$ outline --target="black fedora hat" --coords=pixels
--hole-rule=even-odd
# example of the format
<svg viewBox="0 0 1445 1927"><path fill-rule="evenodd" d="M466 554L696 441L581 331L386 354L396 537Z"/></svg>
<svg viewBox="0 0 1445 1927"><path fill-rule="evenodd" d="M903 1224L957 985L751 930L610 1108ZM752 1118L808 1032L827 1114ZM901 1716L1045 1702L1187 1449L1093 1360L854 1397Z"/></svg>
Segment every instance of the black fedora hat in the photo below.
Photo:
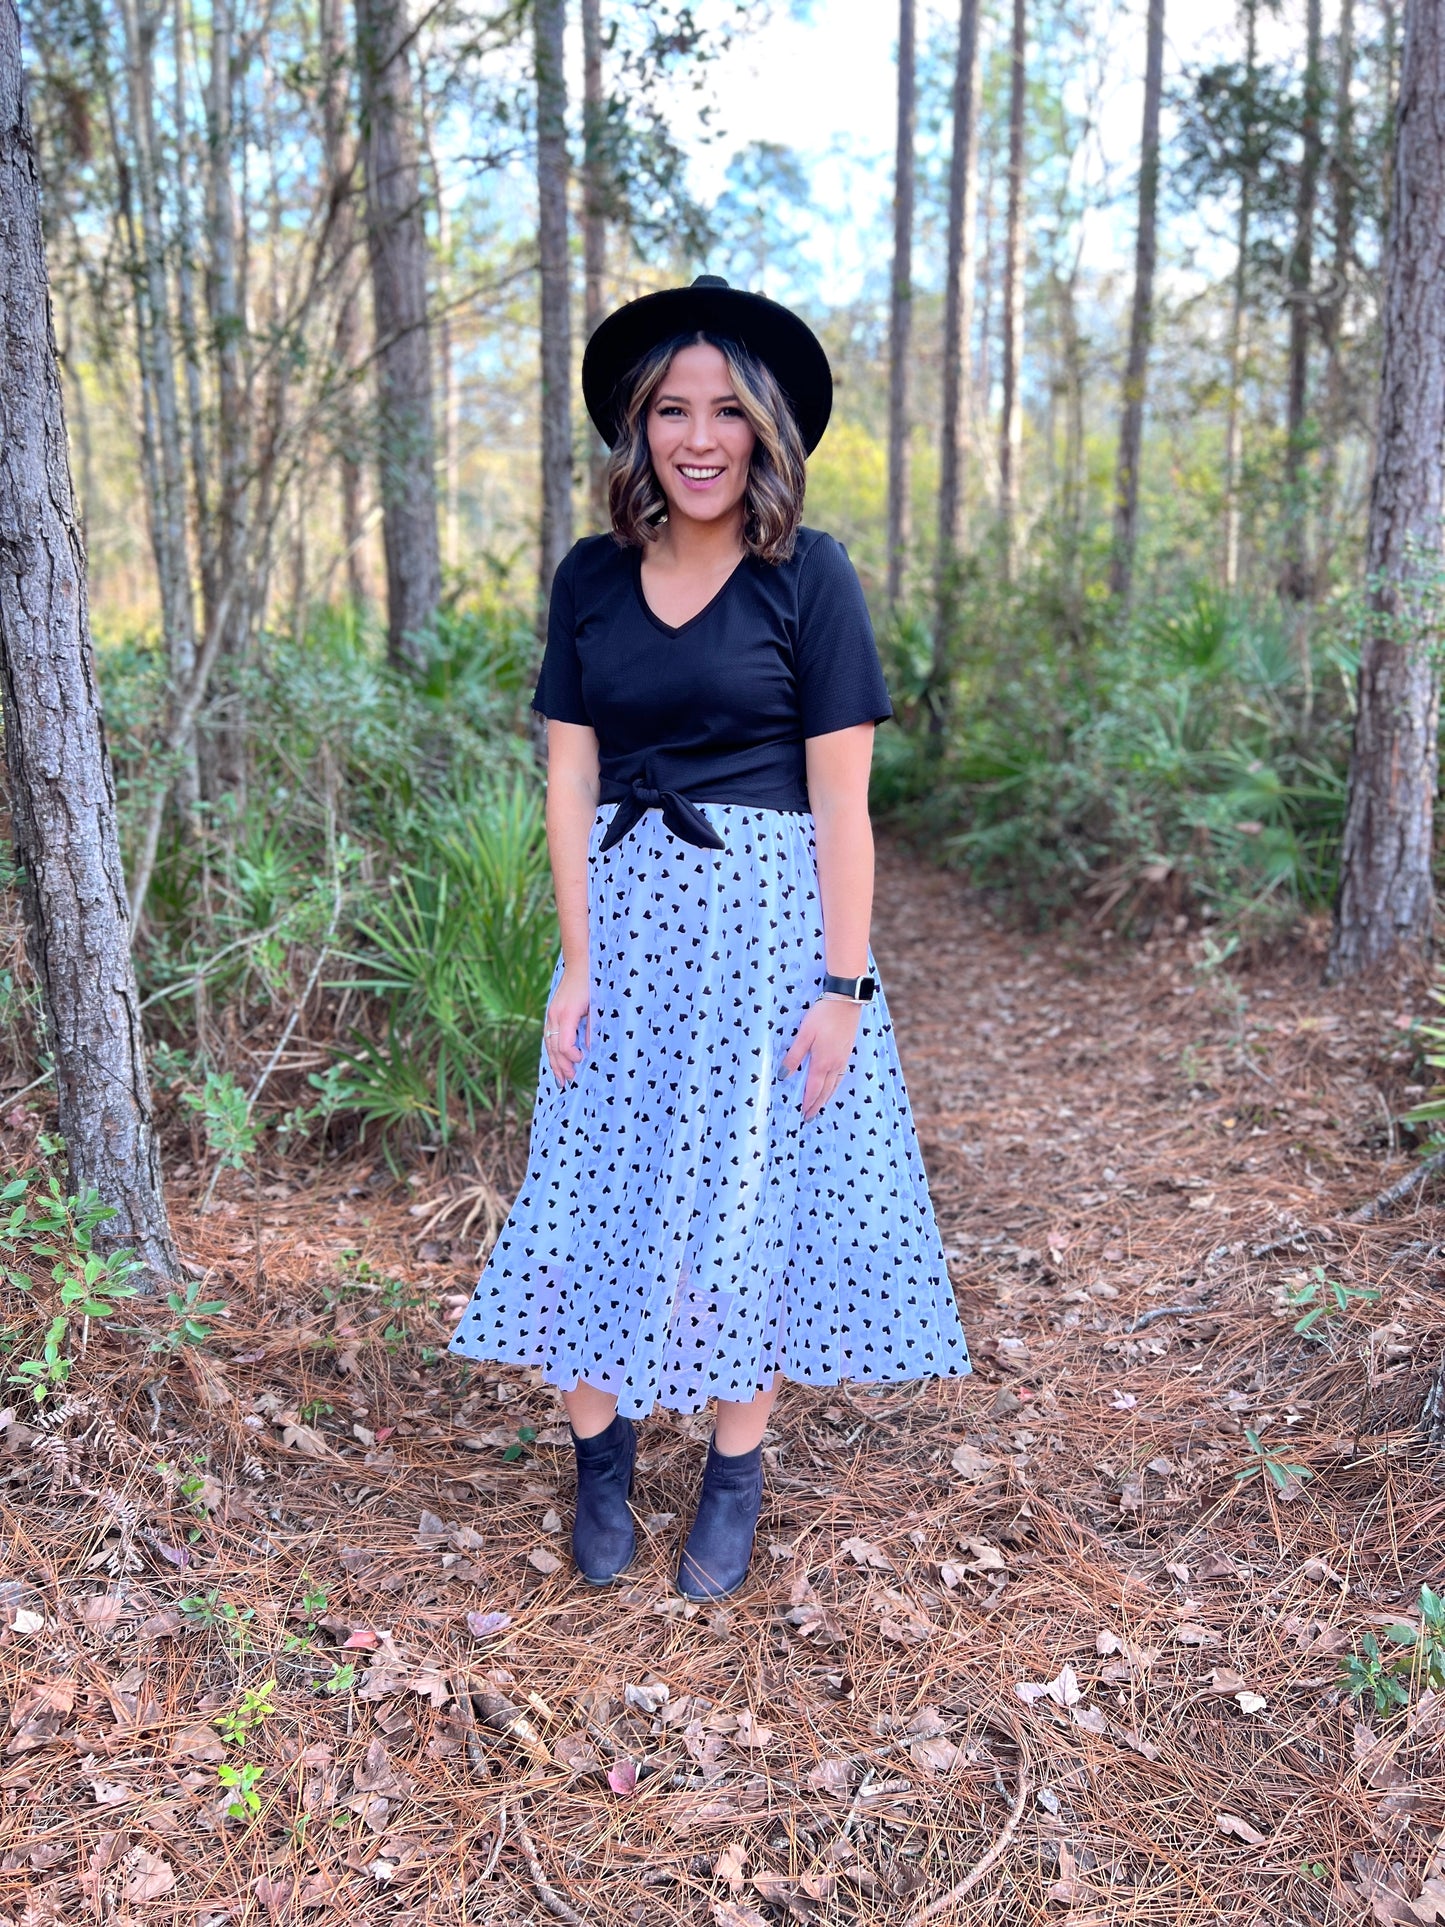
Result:
<svg viewBox="0 0 1445 1927"><path fill-rule="evenodd" d="M832 377L825 351L811 329L793 312L764 296L729 286L721 277L702 274L689 286L669 289L635 299L606 316L592 335L584 352L582 376L584 396L590 417L609 448L618 441L629 373L652 348L674 337L700 332L739 343L772 371L792 405L807 453L821 441L832 407Z"/></svg>

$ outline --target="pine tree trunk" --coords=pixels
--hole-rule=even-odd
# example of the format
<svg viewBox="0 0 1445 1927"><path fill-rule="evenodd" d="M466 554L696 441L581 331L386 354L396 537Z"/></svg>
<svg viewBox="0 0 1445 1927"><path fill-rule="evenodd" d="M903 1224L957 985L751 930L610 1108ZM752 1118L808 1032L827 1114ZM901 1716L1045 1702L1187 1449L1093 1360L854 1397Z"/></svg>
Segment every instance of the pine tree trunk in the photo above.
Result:
<svg viewBox="0 0 1445 1927"><path fill-rule="evenodd" d="M1433 811L1438 778L1438 685L1431 651L1439 626L1445 408L1445 255L1445 15L1435 0L1406 0L1383 307L1383 362L1367 550L1373 624L1361 660L1340 886L1328 972L1333 979L1355 976L1406 948L1427 949L1433 924Z"/></svg>
<svg viewBox="0 0 1445 1927"><path fill-rule="evenodd" d="M889 611L896 609L902 597L912 533L909 387L913 311L912 248L915 192L914 169L914 139L916 104L915 0L900 0L899 9L893 263L890 290L886 595Z"/></svg>
<svg viewBox="0 0 1445 1927"><path fill-rule="evenodd" d="M1253 121L1247 131L1248 150L1244 157L1237 214L1228 357L1228 389L1224 489L1224 587L1233 590L1239 578L1241 511L1240 494L1243 458L1243 387L1248 337L1248 260L1255 177L1253 154ZM1246 92L1252 108L1256 81L1258 0L1247 0L1244 9L1246 32Z"/></svg>
<svg viewBox="0 0 1445 1927"><path fill-rule="evenodd" d="M1288 598L1302 603L1313 596L1313 577L1308 554L1308 510L1306 486L1309 343L1315 322L1313 281L1315 225L1321 155L1321 0L1306 0L1306 51L1301 156L1295 210L1295 235L1288 262L1289 318L1285 476L1285 559L1280 591Z"/></svg>
<svg viewBox="0 0 1445 1927"><path fill-rule="evenodd" d="M565 127L566 85L564 62L565 0L534 0L541 331L541 418L542 517L539 592L539 629L545 622L545 605L555 570L572 545L572 459L570 413L571 342L567 199L569 166Z"/></svg>
<svg viewBox="0 0 1445 1927"><path fill-rule="evenodd" d="M141 257L137 265L137 298L142 314L140 338L148 422L153 444L151 526L168 666L173 692L184 691L194 671L197 650L182 428L160 196L158 144L154 109L155 45L160 16L141 0L121 0L120 11L125 43L130 133L134 146ZM175 780L175 796L187 820L200 793L194 735L180 750L181 766Z"/></svg>
<svg viewBox="0 0 1445 1927"><path fill-rule="evenodd" d="M441 577L434 454L433 389L427 307L427 245L420 187L406 0L355 0L368 235L379 391L378 427L383 530L388 590L388 656L395 668L417 670L425 665L428 633L440 602Z"/></svg>
<svg viewBox="0 0 1445 1927"><path fill-rule="evenodd" d="M1343 351L1344 318L1351 284L1355 237L1355 157L1353 90L1354 76L1354 0L1341 0L1337 43L1335 125L1329 169L1334 220L1333 260L1328 298L1321 305L1321 325L1326 357L1322 419L1323 461L1321 481L1321 548L1318 573L1326 581L1335 538L1339 487L1340 445L1348 427L1349 399Z"/></svg>
<svg viewBox="0 0 1445 1927"><path fill-rule="evenodd" d="M212 0L211 71L207 93L207 223L209 243L206 287L217 395L217 493L214 562L206 608L207 632L220 625L213 707L202 723L204 788L210 797L230 796L242 807L248 779L244 681L252 615L249 498L251 459L248 386L242 357L247 323L237 264L237 214L233 181L235 27L232 0Z"/></svg>
<svg viewBox="0 0 1445 1927"><path fill-rule="evenodd" d="M1003 284L1003 349L1002 414L999 443L1000 523L1004 580L1013 579L1021 480L1022 430L1021 380L1022 376L1026 250L1024 207L1027 17L1025 0L1013 0L1012 20L1006 239Z"/></svg>
<svg viewBox="0 0 1445 1927"><path fill-rule="evenodd" d="M974 288L977 317L977 345L973 387L977 400L977 432L973 448L982 469L989 497L996 508L999 501L997 445L989 430L993 384L996 283L998 278L997 187L994 145L991 141L987 149L979 148L983 177L979 199L983 215L977 238L978 267Z"/></svg>
<svg viewBox="0 0 1445 1927"><path fill-rule="evenodd" d="M939 737L946 731L951 691L951 664L957 619L963 447L972 412L969 403L974 247L973 218L976 207L977 91L979 72L978 0L961 0L952 103L953 134L950 163L942 379L942 399L933 652L929 683L930 733Z"/></svg>
<svg viewBox="0 0 1445 1927"><path fill-rule="evenodd" d="M84 552L75 513L42 238L38 164L23 90L19 19L11 0L0 0L0 470L0 686L16 861L21 874L30 960L41 990L56 1076L60 1126L75 1187L95 1189L118 1214L101 1229L108 1247L129 1246L159 1275L174 1278L180 1269L163 1199L117 832L114 782L104 739L89 626Z"/></svg>
<svg viewBox="0 0 1445 1927"><path fill-rule="evenodd" d="M1078 315L1078 284L1082 247L1075 254L1069 276L1058 280L1059 335L1065 410L1062 520L1066 557L1065 586L1067 603L1076 622L1081 591L1080 568L1086 489L1085 392L1084 354Z"/></svg>
<svg viewBox="0 0 1445 1927"><path fill-rule="evenodd" d="M211 536L211 476L205 433L206 417L201 361L201 336L197 321L194 287L195 236L191 217L190 174L191 156L186 104L185 13L183 0L176 0L171 14L175 52L172 95L175 132L174 176L176 224L177 300L186 386L186 410L195 519L200 535L200 572L203 608L208 608L215 594L215 559Z"/></svg>
<svg viewBox="0 0 1445 1927"><path fill-rule="evenodd" d="M359 611L371 601L371 591L366 567L360 427L353 384L361 350L361 315L353 253L356 243L357 162L348 95L348 53L345 33L344 0L321 0L318 28L323 69L322 84L323 139L330 195L330 257L339 288L333 348L342 385L337 412L336 449L348 600Z"/></svg>
<svg viewBox="0 0 1445 1927"><path fill-rule="evenodd" d="M442 552L447 568L454 571L460 566L460 423L453 320L452 283L452 228L441 169L436 154L431 118L423 94L420 119L427 169L435 199L436 219L435 265L437 304L440 310L436 324L437 370L439 379L440 463L442 482Z"/></svg>
<svg viewBox="0 0 1445 1927"><path fill-rule="evenodd" d="M1135 275L1128 354L1123 386L1115 494L1115 509L1110 583L1111 593L1124 602L1130 595L1138 532L1139 477L1153 308L1153 287L1157 250L1157 212L1165 0L1148 0L1146 59L1137 218Z"/></svg>
<svg viewBox="0 0 1445 1927"><path fill-rule="evenodd" d="M603 318L606 264L607 210L610 199L606 137L601 0L582 0L581 13L584 57L583 198L584 338L589 339ZM589 519L594 530L603 531L610 526L606 478L608 451L589 423L588 438L588 491Z"/></svg>

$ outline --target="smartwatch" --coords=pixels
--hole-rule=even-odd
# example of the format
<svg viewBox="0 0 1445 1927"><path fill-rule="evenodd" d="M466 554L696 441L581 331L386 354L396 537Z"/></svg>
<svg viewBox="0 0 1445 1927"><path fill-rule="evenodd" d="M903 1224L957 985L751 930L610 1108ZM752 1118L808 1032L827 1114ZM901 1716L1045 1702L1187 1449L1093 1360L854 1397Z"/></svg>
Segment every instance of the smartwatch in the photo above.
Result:
<svg viewBox="0 0 1445 1927"><path fill-rule="evenodd" d="M862 1004L873 1000L876 988L876 980L871 974L854 977L825 973L822 987L825 994L846 999L855 1003Z"/></svg>

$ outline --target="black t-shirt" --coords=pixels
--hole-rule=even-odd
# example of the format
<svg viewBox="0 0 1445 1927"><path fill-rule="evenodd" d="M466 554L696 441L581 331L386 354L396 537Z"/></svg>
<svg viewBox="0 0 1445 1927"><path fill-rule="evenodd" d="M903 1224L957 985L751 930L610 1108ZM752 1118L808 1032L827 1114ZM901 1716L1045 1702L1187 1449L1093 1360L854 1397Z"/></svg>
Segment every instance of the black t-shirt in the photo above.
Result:
<svg viewBox="0 0 1445 1927"><path fill-rule="evenodd" d="M591 726L598 737L602 801L656 801L656 793L785 810L808 810L804 740L892 715L863 592L844 548L827 534L802 528L792 559L774 566L747 555L706 607L681 626L666 625L647 605L641 585L641 550L621 548L608 534L579 541L558 567L552 587L546 653L532 706L550 719Z"/></svg>

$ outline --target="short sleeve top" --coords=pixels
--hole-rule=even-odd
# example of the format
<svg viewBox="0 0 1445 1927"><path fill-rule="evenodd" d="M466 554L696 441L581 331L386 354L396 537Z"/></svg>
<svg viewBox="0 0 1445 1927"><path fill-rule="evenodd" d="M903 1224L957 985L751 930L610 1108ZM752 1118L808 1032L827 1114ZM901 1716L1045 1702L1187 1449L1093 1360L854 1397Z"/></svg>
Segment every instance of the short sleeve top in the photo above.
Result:
<svg viewBox="0 0 1445 1927"><path fill-rule="evenodd" d="M842 545L824 533L802 528L790 560L772 565L747 555L705 608L679 627L666 624L650 609L642 590L640 549L620 547L609 534L579 541L559 565L552 588L545 656L532 707L553 720L591 726L598 737L602 800L619 801L638 783L700 801L739 803L785 810L807 810L805 740L893 714L861 585Z"/></svg>

